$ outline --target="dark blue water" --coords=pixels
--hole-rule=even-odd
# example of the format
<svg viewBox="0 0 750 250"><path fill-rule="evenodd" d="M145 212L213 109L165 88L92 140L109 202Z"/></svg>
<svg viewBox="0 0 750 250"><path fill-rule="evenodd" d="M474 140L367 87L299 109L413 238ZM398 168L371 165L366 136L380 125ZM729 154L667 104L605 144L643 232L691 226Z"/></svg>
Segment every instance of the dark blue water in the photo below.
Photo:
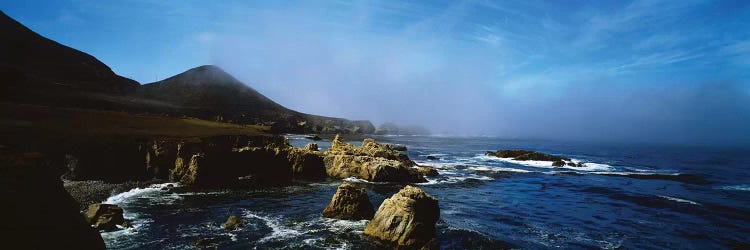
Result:
<svg viewBox="0 0 750 250"><path fill-rule="evenodd" d="M450 249L547 248L723 249L748 248L750 235L750 149L585 143L566 143L546 141L508 140L492 138L406 137L378 137L382 141L407 145L410 158L421 164L436 167L441 175L419 186L439 200L441 215L436 237L441 247ZM248 191L190 190L163 191L158 188L136 190L110 198L109 202L121 205L135 227L103 235L108 247L119 249L142 248L186 248L201 238L210 238L214 247L225 248L373 249L386 247L361 237L366 221L345 221L322 218L320 213L330 200L340 181L333 180L322 183L299 184L290 187ZM483 152L498 149L525 149L565 156L584 163L582 168L554 168L543 162L516 162L484 156ZM366 188L375 207L400 189L402 185L360 182ZM243 216L250 223L240 231L226 232L220 227L229 215ZM309 141L300 136L289 136L293 145L302 146ZM439 160L426 160L428 155L437 156ZM331 143L318 142L324 149Z"/></svg>

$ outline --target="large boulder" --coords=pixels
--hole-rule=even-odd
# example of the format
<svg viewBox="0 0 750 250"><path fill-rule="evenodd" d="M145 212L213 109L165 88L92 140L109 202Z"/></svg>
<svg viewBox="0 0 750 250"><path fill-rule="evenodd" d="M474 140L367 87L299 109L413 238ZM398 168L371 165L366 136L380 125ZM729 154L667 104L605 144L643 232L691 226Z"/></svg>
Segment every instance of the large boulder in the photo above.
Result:
<svg viewBox="0 0 750 250"><path fill-rule="evenodd" d="M91 204L85 212L84 216L87 222L94 228L98 230L116 230L118 225L123 227L127 226L127 222L125 220L123 216L123 209L115 205L109 204Z"/></svg>
<svg viewBox="0 0 750 250"><path fill-rule="evenodd" d="M330 203L321 214L325 217L348 220L354 220L371 219L374 214L374 209L372 204L370 202L366 190L362 188L357 188L353 183L345 182L339 186Z"/></svg>
<svg viewBox="0 0 750 250"><path fill-rule="evenodd" d="M435 232L435 225L439 218L439 210L438 201L433 197L427 194L419 188L412 186L407 186L401 190L390 198L385 200L380 206L373 218L365 227L364 234L377 239L391 242L399 246L412 247L419 247L424 245L432 239Z"/></svg>
<svg viewBox="0 0 750 250"><path fill-rule="evenodd" d="M408 156L390 148L388 145L379 144L372 139L365 139L362 146L356 146L342 142L337 135L332 144L331 148L325 152L324 156L325 169L328 176L339 178L343 178L354 177L370 181L385 182L403 182L407 183L422 182L426 181L422 175L412 167L416 165L413 161L409 160Z"/></svg>

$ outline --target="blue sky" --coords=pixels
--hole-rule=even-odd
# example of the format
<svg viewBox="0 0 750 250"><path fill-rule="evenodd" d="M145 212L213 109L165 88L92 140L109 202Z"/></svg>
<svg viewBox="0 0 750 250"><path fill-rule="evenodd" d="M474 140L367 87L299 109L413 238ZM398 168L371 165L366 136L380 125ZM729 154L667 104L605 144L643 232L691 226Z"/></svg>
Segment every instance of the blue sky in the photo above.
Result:
<svg viewBox="0 0 750 250"><path fill-rule="evenodd" d="M677 142L750 143L750 77L750 2L742 1L346 1L7 1L0 3L0 9L42 35L96 56L119 74L148 84L202 64L216 64L281 104L303 112L382 122L388 121L429 126L433 131L456 134L487 134L505 136Z"/></svg>

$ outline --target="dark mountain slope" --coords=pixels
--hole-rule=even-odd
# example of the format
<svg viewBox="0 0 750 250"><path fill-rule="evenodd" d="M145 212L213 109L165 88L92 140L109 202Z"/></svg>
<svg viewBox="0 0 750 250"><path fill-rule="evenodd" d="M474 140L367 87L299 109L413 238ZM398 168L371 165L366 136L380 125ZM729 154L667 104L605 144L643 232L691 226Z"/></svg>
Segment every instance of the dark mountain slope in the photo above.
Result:
<svg viewBox="0 0 750 250"><path fill-rule="evenodd" d="M374 126L369 121L349 121L344 119L318 116L301 113L286 108L276 103L233 77L216 66L207 65L194 68L177 75L161 81L143 85L137 92L138 98L157 100L179 107L184 112L206 119L214 119L245 124L256 124L271 125L277 132L324 133L374 133Z"/></svg>
<svg viewBox="0 0 750 250"><path fill-rule="evenodd" d="M139 86L137 82L117 75L106 65L90 55L66 46L46 38L32 31L0 11L0 80L3 88L44 90L63 91L79 91L113 93L123 93L135 90Z"/></svg>
<svg viewBox="0 0 750 250"><path fill-rule="evenodd" d="M216 66L207 65L194 68L177 75L161 81L143 85L137 92L145 98L154 99L192 109L200 109L218 113L228 113L241 112L248 116L261 115L272 115L277 113L290 111L242 83Z"/></svg>

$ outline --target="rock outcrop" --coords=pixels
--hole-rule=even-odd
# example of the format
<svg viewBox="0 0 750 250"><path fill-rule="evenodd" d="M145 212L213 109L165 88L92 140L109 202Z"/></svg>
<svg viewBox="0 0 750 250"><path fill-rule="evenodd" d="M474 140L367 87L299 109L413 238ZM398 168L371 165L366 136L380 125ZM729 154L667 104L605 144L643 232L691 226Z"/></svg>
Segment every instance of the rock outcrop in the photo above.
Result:
<svg viewBox="0 0 750 250"><path fill-rule="evenodd" d="M318 145L315 143L310 143L306 144L304 148L305 150L314 151L319 151Z"/></svg>
<svg viewBox="0 0 750 250"><path fill-rule="evenodd" d="M323 179L326 175L322 152L292 147L285 141L281 140L273 142L249 140L244 143L234 143L223 146L202 143L192 144L187 143L178 145L177 156L174 167L171 171L170 179L187 185L204 186L218 186L229 187L238 185L247 186L278 186L287 184L294 180L302 180L311 181Z"/></svg>
<svg viewBox="0 0 750 250"><path fill-rule="evenodd" d="M226 230L231 231L236 230L244 226L245 222L243 220L236 216L232 215L233 216L228 217L227 221L221 226Z"/></svg>
<svg viewBox="0 0 750 250"><path fill-rule="evenodd" d="M85 212L84 216L87 222L94 228L98 230L103 230L107 231L116 230L118 225L124 227L128 225L123 216L123 209L115 205L109 204L91 204Z"/></svg>
<svg viewBox="0 0 750 250"><path fill-rule="evenodd" d="M169 177L170 170L174 168L177 155L177 143L173 141L162 140L158 141L154 141L147 144L146 157L145 161L147 174L154 178L165 180Z"/></svg>
<svg viewBox="0 0 750 250"><path fill-rule="evenodd" d="M508 158L519 161L548 161L552 162L550 166L559 167L569 166L576 167L580 167L583 165L580 163L575 163L571 161L571 159L563 157L532 151L526 150L499 150L495 152L488 151L484 154L488 156L493 156L501 158Z"/></svg>
<svg viewBox="0 0 750 250"><path fill-rule="evenodd" d="M412 247L419 247L423 246L433 238L435 231L435 225L439 218L439 208L438 201L433 197L427 194L419 188L412 186L407 186L401 190L390 198L385 200L380 206L373 218L365 227L364 234L373 238L386 241L391 242L399 246Z"/></svg>
<svg viewBox="0 0 750 250"><path fill-rule="evenodd" d="M423 166L418 166L416 167L415 167L419 173L421 173L423 176L430 177L438 176L439 174L437 170L431 167Z"/></svg>
<svg viewBox="0 0 750 250"><path fill-rule="evenodd" d="M392 149L386 145L376 143L373 139L365 139L362 146L356 146L342 142L337 135L330 149L326 151L324 161L327 175L332 177L343 178L354 177L370 181L383 182L400 182L407 183L422 182L426 181L424 178L417 170L412 167L417 165L412 161L406 155Z"/></svg>
<svg viewBox="0 0 750 250"><path fill-rule="evenodd" d="M330 203L321 214L325 217L348 220L354 220L371 219L374 214L374 209L364 188L357 188L353 183L345 182L339 186Z"/></svg>
<svg viewBox="0 0 750 250"><path fill-rule="evenodd" d="M388 144L387 146L391 149L398 151L407 151L407 147L403 145L397 144Z"/></svg>

